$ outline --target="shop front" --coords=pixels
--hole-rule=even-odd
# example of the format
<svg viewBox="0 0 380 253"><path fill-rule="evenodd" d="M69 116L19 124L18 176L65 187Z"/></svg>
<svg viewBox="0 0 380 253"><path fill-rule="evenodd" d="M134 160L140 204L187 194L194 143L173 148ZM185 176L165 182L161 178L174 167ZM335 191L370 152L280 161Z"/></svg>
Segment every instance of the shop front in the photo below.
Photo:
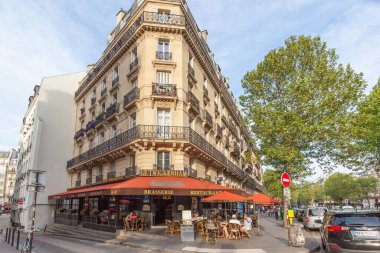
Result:
<svg viewBox="0 0 380 253"><path fill-rule="evenodd" d="M143 218L147 227L163 225L165 220L180 219L182 210L192 210L192 212L202 213L201 198L213 195L223 191L230 191L241 195L243 194L240 190L230 188L202 180L192 178L179 174L176 170L171 173L167 171L158 172L151 170L146 171L142 170L140 176L135 177L121 182L106 184L73 190L56 194L49 197L56 199L56 211L55 222L73 225L82 224L83 227L106 231L114 232L119 228L124 227L123 218L133 213L138 217Z"/></svg>

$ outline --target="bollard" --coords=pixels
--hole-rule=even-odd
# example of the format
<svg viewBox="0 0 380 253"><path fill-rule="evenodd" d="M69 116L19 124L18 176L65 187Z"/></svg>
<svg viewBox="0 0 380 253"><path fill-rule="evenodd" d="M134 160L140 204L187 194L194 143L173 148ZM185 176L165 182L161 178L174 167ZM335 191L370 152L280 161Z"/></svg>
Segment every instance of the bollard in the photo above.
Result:
<svg viewBox="0 0 380 253"><path fill-rule="evenodd" d="M20 231L18 228L17 232L16 247L16 249L19 249L19 245L20 235Z"/></svg>
<svg viewBox="0 0 380 253"><path fill-rule="evenodd" d="M13 228L12 233L11 245L13 248L14 244L15 230L15 229L16 228Z"/></svg>
<svg viewBox="0 0 380 253"><path fill-rule="evenodd" d="M7 242L9 245L10 241L11 233L11 228L9 228L8 233L8 240Z"/></svg>
<svg viewBox="0 0 380 253"><path fill-rule="evenodd" d="M8 228L6 228L5 242L7 242L8 234Z"/></svg>

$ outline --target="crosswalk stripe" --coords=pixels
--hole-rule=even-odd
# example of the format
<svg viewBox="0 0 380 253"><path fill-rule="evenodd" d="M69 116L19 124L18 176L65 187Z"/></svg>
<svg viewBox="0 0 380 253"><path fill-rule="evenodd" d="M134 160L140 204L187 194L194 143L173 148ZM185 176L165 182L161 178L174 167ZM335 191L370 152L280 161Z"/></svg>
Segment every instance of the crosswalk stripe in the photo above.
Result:
<svg viewBox="0 0 380 253"><path fill-rule="evenodd" d="M187 251L203 253L265 253L267 252L261 249L219 249L205 248L189 247L185 247L181 250L183 251Z"/></svg>

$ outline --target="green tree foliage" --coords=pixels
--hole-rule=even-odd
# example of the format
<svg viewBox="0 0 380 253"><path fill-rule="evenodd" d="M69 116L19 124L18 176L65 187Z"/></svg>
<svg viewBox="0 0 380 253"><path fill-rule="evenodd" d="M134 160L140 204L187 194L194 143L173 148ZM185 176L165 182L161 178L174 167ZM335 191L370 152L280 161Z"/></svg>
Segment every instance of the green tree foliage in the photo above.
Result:
<svg viewBox="0 0 380 253"><path fill-rule="evenodd" d="M267 192L271 197L279 199L282 199L283 195L283 187L280 180L282 172L281 172L277 170L272 170L268 169L264 171L263 178L263 184ZM293 182L290 187L291 193L291 199L295 199L294 200L298 198L298 192L297 187Z"/></svg>
<svg viewBox="0 0 380 253"><path fill-rule="evenodd" d="M374 86L370 94L358 105L358 113L352 119L352 124L353 126L350 137L351 142L341 150L341 160L352 168L360 170L374 170L380 174L380 80L379 78L377 85Z"/></svg>
<svg viewBox="0 0 380 253"><path fill-rule="evenodd" d="M328 178L324 184L324 190L326 195L331 197L335 202L341 203L342 200L347 198L354 201L357 200L358 194L357 195L357 190L358 188L352 175L348 174L338 173L334 173ZM342 198L341 200L340 197Z"/></svg>
<svg viewBox="0 0 380 253"><path fill-rule="evenodd" d="M377 193L377 186L378 182L376 178L371 176L372 177L361 177L356 179L355 182L357 186L357 190L356 193L358 198L362 200L365 199L366 199L370 206L370 202L369 199L371 194Z"/></svg>
<svg viewBox="0 0 380 253"><path fill-rule="evenodd" d="M348 120L354 111L358 101L362 98L365 85L362 74L356 74L349 65L345 67L337 62L338 57L334 49L328 49L325 43L318 37L293 36L286 40L284 46L270 51L254 70L247 73L242 80L244 95L240 97L241 103L248 123L258 142L263 163L280 170L285 166L286 170L291 173L293 180L311 173L310 165L316 161L320 162L327 157L331 156L349 127Z"/></svg>
<svg viewBox="0 0 380 253"><path fill-rule="evenodd" d="M299 192L297 202L300 204L307 205L311 203L316 203L323 202L325 198L323 187L317 184L313 183L304 183L299 186Z"/></svg>

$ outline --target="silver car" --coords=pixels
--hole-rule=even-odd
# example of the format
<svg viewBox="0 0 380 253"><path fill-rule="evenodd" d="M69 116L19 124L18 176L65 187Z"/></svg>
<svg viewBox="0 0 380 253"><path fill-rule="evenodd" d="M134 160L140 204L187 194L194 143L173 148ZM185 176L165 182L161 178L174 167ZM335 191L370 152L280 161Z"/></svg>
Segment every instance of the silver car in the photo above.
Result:
<svg viewBox="0 0 380 253"><path fill-rule="evenodd" d="M305 209L303 219L303 224L305 229L319 229L322 225L322 221L324 217L325 212L327 212L327 208L323 207L309 207Z"/></svg>

